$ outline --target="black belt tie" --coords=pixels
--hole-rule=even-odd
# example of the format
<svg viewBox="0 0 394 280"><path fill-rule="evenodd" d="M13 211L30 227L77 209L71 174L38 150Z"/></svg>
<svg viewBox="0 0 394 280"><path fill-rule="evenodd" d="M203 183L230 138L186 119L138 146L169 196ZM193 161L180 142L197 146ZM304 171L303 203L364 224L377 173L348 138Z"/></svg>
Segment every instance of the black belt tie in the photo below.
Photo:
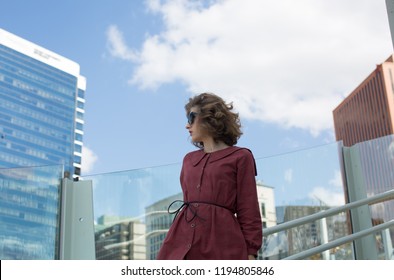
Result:
<svg viewBox="0 0 394 280"><path fill-rule="evenodd" d="M187 219L187 212L186 212L184 216L187 223L191 222L196 216L204 220L202 217L198 216L196 207L192 204L198 203L207 204L223 208L228 210L232 213L234 214L232 210L224 206L217 204L213 202L197 201L183 202L185 201L179 200L175 200L169 205L168 210L167 210L169 214L175 214L175 215L173 219L173 222L181 210L185 207L186 211L190 210L193 214L191 219ZM175 203L176 203L181 201L182 205L175 210L174 211L170 211L171 206Z"/></svg>

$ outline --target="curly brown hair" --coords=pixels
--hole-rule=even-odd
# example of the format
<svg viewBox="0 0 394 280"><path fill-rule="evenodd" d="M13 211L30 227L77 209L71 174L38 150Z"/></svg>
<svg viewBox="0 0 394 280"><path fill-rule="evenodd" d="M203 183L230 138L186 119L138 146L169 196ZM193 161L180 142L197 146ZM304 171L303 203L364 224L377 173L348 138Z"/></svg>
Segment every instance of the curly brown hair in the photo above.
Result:
<svg viewBox="0 0 394 280"><path fill-rule="evenodd" d="M197 107L201 110L198 115L201 126L208 134L212 136L215 142L221 141L230 146L234 146L242 134L240 121L238 113L233 112L233 103L227 103L220 97L212 93L202 93L190 98L188 103L185 106L186 114L189 114L192 107ZM203 148L203 143L198 142L193 144L199 148Z"/></svg>

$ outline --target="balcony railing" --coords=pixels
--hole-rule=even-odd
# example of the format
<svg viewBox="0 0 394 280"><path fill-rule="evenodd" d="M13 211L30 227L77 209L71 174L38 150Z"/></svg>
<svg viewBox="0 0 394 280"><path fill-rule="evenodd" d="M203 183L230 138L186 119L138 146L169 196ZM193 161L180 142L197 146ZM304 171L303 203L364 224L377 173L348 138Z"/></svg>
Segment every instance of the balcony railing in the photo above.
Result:
<svg viewBox="0 0 394 280"><path fill-rule="evenodd" d="M182 198L179 182L180 163L164 166L85 176L78 181L62 179L62 166L21 168L15 169L0 169L0 259L154 259L172 221L172 216L167 213L167 207L172 201ZM258 191L264 230L263 246L259 254L259 259L392 259L392 249L394 209L392 195L394 160L394 135L358 144L350 148L344 147L340 142L268 157L256 157Z"/></svg>
<svg viewBox="0 0 394 280"><path fill-rule="evenodd" d="M362 206L375 204L394 199L394 188L392 190L367 198L341 206L322 211L317 213L268 228L264 229L264 234L266 237L283 231L287 231L306 224L322 219ZM375 226L371 226L360 231L317 246L287 257L283 259L295 260L296 259L305 259L314 255L321 254L326 251L348 243L356 241L367 236L381 232L384 234L387 229L394 228L394 219ZM390 238L385 243L385 255L384 259L394 259L394 249ZM377 254L376 250L367 251L360 253L360 256L365 256L369 259L376 259Z"/></svg>

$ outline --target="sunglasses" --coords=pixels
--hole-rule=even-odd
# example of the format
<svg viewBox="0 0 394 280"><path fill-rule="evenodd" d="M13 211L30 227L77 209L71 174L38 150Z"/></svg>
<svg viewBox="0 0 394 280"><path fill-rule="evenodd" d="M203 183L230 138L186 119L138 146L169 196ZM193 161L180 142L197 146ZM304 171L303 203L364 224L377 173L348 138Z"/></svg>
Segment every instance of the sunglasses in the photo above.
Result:
<svg viewBox="0 0 394 280"><path fill-rule="evenodd" d="M190 112L188 116L187 115L188 124L191 125L194 123L195 119L198 114L199 113L194 112Z"/></svg>

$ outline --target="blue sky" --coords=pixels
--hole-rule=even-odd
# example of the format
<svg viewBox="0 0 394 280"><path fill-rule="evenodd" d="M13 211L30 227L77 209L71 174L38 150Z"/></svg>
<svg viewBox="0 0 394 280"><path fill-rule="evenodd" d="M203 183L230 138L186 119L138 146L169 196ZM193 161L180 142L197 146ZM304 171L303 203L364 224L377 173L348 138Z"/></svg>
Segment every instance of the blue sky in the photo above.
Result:
<svg viewBox="0 0 394 280"><path fill-rule="evenodd" d="M38 0L34 1L1 0L0 27L19 36L79 63L82 75L87 78L83 174L87 175L177 163L181 162L185 153L194 149L188 139L184 106L190 96L205 91L216 93L234 104L241 117L244 133L238 145L250 147L257 159L335 142L333 130L332 111L377 65L393 54L385 1L331 0L268 1L264 0L194 1L69 0L65 1Z"/></svg>

